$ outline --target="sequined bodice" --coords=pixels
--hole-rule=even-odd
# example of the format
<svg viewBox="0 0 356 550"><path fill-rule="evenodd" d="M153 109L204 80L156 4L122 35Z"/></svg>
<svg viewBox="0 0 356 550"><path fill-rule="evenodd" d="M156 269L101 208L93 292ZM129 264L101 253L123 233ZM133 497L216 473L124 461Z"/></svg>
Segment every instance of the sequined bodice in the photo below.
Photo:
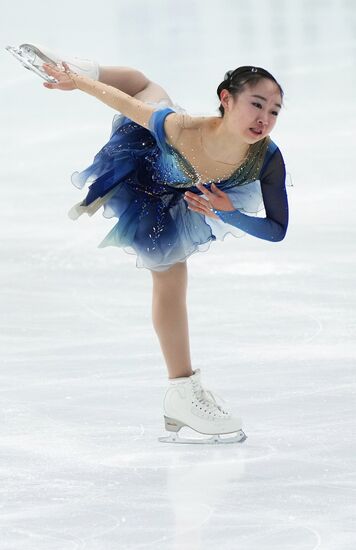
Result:
<svg viewBox="0 0 356 550"><path fill-rule="evenodd" d="M191 187L195 188L196 183L202 180L192 165L186 157L171 145L167 144L166 152L159 149L155 150L152 154L152 158L145 157L147 162L151 165L151 175L154 180L172 187L186 189ZM233 173L229 178L222 180L211 180L203 183L207 185L214 183L222 189L227 189L238 185L242 185L258 179L270 138L268 137L263 140L253 145L246 159Z"/></svg>

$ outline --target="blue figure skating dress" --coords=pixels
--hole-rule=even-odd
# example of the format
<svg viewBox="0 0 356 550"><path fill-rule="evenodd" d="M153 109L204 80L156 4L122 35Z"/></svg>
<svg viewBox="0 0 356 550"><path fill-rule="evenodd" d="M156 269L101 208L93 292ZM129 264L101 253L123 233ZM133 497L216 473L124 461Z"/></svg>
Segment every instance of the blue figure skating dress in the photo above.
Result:
<svg viewBox="0 0 356 550"><path fill-rule="evenodd" d="M80 189L89 185L87 196L70 210L69 215L74 220L83 213L93 215L102 205L104 218L117 218L117 222L98 247L115 246L137 256L136 267L163 272L176 263L184 261L195 252L208 250L211 241L223 240L228 233L238 237L247 233L269 241L279 241L284 238L288 223L288 206L285 185L285 169L282 155L275 143L268 137L252 145L247 158L229 179L215 183L221 190L227 193L236 210L228 211L213 210L220 218L215 219L190 210L183 196L186 191L202 194L195 185L200 180L192 165L173 147L166 141L164 126L165 118L176 109L159 104L150 119L149 130L122 115L115 115L110 140L96 155L92 164L82 172L75 172L72 176L72 183ZM264 208L266 217L255 217ZM209 190L211 184L204 184Z"/></svg>

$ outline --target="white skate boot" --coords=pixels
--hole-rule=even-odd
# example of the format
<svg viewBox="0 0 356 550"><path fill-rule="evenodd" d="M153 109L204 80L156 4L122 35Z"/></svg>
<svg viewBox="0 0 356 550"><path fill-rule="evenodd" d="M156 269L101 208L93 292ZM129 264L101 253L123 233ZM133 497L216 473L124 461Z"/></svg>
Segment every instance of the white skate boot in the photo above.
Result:
<svg viewBox="0 0 356 550"><path fill-rule="evenodd" d="M196 369L190 377L184 377L169 380L169 385L164 398L164 417L166 431L171 432L169 436L158 438L162 442L185 443L203 443L213 444L243 442L247 437L242 430L241 419L234 417L226 410L218 404L212 392L203 389L200 379L200 369ZM194 437L190 438L181 438L178 434L179 430L186 426L199 433L213 436L209 438ZM236 434L229 437L222 437L227 434Z"/></svg>
<svg viewBox="0 0 356 550"><path fill-rule="evenodd" d="M53 65L61 66L61 62L65 61L73 72L87 76L97 81L99 77L99 65L95 61L73 57L62 56L51 51L47 48L36 44L26 44L21 45L17 48L11 46L7 46L6 49L26 68L32 71L45 80L49 82L57 82L54 78L48 75L42 68L43 63L47 63Z"/></svg>

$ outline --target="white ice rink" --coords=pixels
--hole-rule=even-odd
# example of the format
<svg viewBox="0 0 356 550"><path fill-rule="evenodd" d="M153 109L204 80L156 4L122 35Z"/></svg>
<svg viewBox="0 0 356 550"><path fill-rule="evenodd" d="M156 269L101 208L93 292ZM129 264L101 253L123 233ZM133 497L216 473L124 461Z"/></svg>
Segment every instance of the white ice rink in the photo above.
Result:
<svg viewBox="0 0 356 550"><path fill-rule="evenodd" d="M1 362L0 379L0 550L356 550L355 338L356 190L354 167L356 144L356 3L350 0L253 0L167 0L27 2L1 3L0 158L1 204L0 227ZM216 89L226 70L247 64L262 66L273 73L285 89L285 106L272 136L283 152L289 175L290 226L285 240L277 244L246 236L213 243L209 251L189 258L189 311L193 368L201 368L204 385L227 400L234 411L242 415L248 439L244 444L219 446L169 445L156 441L164 432L162 402L167 383L167 372L151 322L151 274L135 267L135 257L117 248L96 248L115 223L98 214L72 222L66 211L85 196L70 183L71 172L84 169L109 136L114 111L87 95L46 90L37 76L24 70L2 47L32 41L69 54L97 59L102 65L133 65L166 87L173 99L192 113L217 113Z"/></svg>

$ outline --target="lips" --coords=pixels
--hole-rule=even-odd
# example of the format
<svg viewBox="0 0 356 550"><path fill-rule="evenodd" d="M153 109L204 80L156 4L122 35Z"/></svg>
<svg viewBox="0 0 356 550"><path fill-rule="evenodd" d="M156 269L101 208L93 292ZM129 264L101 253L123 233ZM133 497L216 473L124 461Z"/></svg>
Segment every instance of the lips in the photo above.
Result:
<svg viewBox="0 0 356 550"><path fill-rule="evenodd" d="M249 128L249 129L254 135L258 136L262 134L262 130L258 128Z"/></svg>

